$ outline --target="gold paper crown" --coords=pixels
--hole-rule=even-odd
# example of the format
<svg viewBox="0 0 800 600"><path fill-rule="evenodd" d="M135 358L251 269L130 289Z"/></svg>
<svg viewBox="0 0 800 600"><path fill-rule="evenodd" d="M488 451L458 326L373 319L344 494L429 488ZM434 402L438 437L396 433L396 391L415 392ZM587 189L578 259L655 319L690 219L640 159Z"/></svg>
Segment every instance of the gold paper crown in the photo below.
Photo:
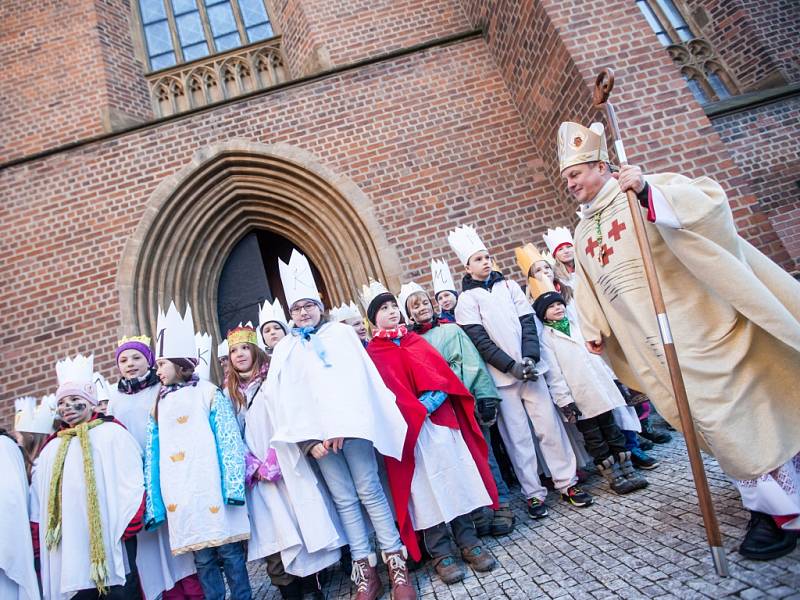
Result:
<svg viewBox="0 0 800 600"><path fill-rule="evenodd" d="M151 338L147 336L141 335L143 336L132 336L128 337L124 336L118 340L118 347L126 343L131 342L138 342L143 344L149 347L151 343Z"/></svg>
<svg viewBox="0 0 800 600"><path fill-rule="evenodd" d="M257 346L258 342L257 334L252 327L244 326L239 326L227 332L227 339L228 347L231 348L236 344L247 343Z"/></svg>
<svg viewBox="0 0 800 600"><path fill-rule="evenodd" d="M563 122L558 131L558 155L560 172L569 167L579 164L598 161L609 162L609 155L603 125L599 123L594 123L588 128L574 122Z"/></svg>
<svg viewBox="0 0 800 600"><path fill-rule="evenodd" d="M556 291L552 282L545 276L541 275L538 277L532 277L528 278L528 281L530 297L534 300L546 292L554 292Z"/></svg>

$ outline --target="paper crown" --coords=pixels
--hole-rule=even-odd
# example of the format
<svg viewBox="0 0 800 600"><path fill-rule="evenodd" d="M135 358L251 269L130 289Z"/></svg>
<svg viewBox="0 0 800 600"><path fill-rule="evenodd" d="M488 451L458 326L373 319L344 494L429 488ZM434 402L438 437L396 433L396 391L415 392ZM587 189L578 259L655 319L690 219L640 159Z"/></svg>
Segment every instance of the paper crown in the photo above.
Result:
<svg viewBox="0 0 800 600"><path fill-rule="evenodd" d="M229 354L229 349L227 339L223 339L221 343L217 347L217 358L227 358Z"/></svg>
<svg viewBox="0 0 800 600"><path fill-rule="evenodd" d="M517 263L521 270L524 277L530 277L530 269L532 265L539 261L545 260L544 258L537 248L531 243L527 243L523 246L515 248L515 252Z"/></svg>
<svg viewBox="0 0 800 600"><path fill-rule="evenodd" d="M550 253L555 254L561 246L568 244L570 245L574 245L572 236L569 230L565 227L557 227L554 229L548 229L547 231L542 237Z"/></svg>
<svg viewBox="0 0 800 600"><path fill-rule="evenodd" d="M227 336L227 343L229 350L237 344L244 343L248 343L257 346L258 344L258 337L254 328L253 327L251 322L249 322L245 325L239 324L240 325L228 331Z"/></svg>
<svg viewBox="0 0 800 600"><path fill-rule="evenodd" d="M403 284L398 295L398 304L401 312L406 320L409 321L409 315L407 311L406 302L410 296L416 293L422 293L427 294L423 288L414 281Z"/></svg>
<svg viewBox="0 0 800 600"><path fill-rule="evenodd" d="M259 329L265 324L269 322L277 322L283 325L285 329L288 326L288 322L282 307L278 299L276 297L271 305L266 299L263 304L259 306Z"/></svg>
<svg viewBox="0 0 800 600"><path fill-rule="evenodd" d="M149 347L151 342L151 338L147 336L141 335L143 336L133 336L127 337L125 336L118 340L118 347L131 342L137 342Z"/></svg>
<svg viewBox="0 0 800 600"><path fill-rule="evenodd" d="M469 225L466 225L455 228L448 236L448 241L451 247L458 256L462 264L466 265L470 257L478 252L487 250L485 245L482 241L473 227Z"/></svg>
<svg viewBox="0 0 800 600"><path fill-rule="evenodd" d="M59 385L56 396L61 397L69 395L79 395L93 403L97 403L97 396L93 381L93 355L86 356L78 354L73 358L68 357L57 362L56 367L57 377Z"/></svg>
<svg viewBox="0 0 800 600"><path fill-rule="evenodd" d="M291 309L292 305L299 300L305 299L321 301L311 269L310 265L306 257L295 249L293 249L288 264L278 259L280 277L283 287L288 307Z"/></svg>
<svg viewBox="0 0 800 600"><path fill-rule="evenodd" d="M384 285L380 282L370 279L369 281L369 285L363 285L361 294L360 295L360 300L365 312L369 313L369 307L372 301L381 294L388 294L390 293Z"/></svg>
<svg viewBox="0 0 800 600"><path fill-rule="evenodd" d="M350 301L332 309L331 308L330 314L331 320L338 322L346 321L352 319L363 319L363 317L357 306L354 302Z"/></svg>
<svg viewBox="0 0 800 600"><path fill-rule="evenodd" d="M110 385L103 375L98 372L93 372L93 383L95 387L96 395L98 403L104 401L110 401Z"/></svg>
<svg viewBox="0 0 800 600"><path fill-rule="evenodd" d="M156 358L196 358L197 352L191 306L187 305L185 313L182 318L172 301L165 315L159 307L159 311L156 329L157 333L155 342L156 350Z"/></svg>
<svg viewBox="0 0 800 600"><path fill-rule="evenodd" d="M546 292L556 292L553 284L548 277L540 274L538 277L528 277L528 289L531 300L534 300Z"/></svg>
<svg viewBox="0 0 800 600"><path fill-rule="evenodd" d="M440 291L451 291L455 292L456 288L447 262L441 259L431 259L431 272L434 295L434 298Z"/></svg>
<svg viewBox="0 0 800 600"><path fill-rule="evenodd" d="M195 343L197 351L197 357L198 363L195 370L199 378L207 381L210 380L212 339L210 335L204 332L197 332L195 335Z"/></svg>
<svg viewBox="0 0 800 600"><path fill-rule="evenodd" d="M14 430L18 432L23 432L45 434L51 434L54 430L53 423L57 416L55 410L56 403L55 399L55 395L49 395L42 398L41 403L37 405L36 398L30 396L19 398L15 400L15 411Z"/></svg>
<svg viewBox="0 0 800 600"><path fill-rule="evenodd" d="M609 157L603 124L593 122L589 128L573 122L563 122L558 131L558 150L559 170L563 172L568 167L583 163L599 161L608 162Z"/></svg>

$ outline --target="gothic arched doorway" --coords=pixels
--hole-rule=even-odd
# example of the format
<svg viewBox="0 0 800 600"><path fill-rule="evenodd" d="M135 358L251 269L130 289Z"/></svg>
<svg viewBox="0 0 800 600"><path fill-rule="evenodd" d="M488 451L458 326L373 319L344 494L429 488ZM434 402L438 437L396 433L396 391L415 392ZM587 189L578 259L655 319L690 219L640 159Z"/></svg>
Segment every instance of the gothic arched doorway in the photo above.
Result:
<svg viewBox="0 0 800 600"><path fill-rule="evenodd" d="M117 275L121 309L121 335L153 332L158 308L174 300L181 310L187 302L192 306L196 329L211 333L215 343L219 343L221 327L218 312L218 291L223 269L236 246L250 234L259 232L302 249L319 273L321 287L327 294L328 306L356 298L361 285L371 277L379 278L392 288L399 285L400 263L395 249L389 245L375 217L371 200L350 180L332 172L309 153L287 144L266 145L237 140L204 148L196 153L189 165L164 180L152 194L140 224L125 246Z"/></svg>
<svg viewBox="0 0 800 600"><path fill-rule="evenodd" d="M305 250L279 234L265 230L256 230L245 235L233 248L222 269L217 291L217 314L221 336L240 323L252 322L257 325L258 305L266 299L270 301L277 297L284 309L288 310L278 267L278 260L288 263L291 253L294 248L305 254ZM325 283L316 266L312 262L311 267L323 302L330 307L329 296Z"/></svg>

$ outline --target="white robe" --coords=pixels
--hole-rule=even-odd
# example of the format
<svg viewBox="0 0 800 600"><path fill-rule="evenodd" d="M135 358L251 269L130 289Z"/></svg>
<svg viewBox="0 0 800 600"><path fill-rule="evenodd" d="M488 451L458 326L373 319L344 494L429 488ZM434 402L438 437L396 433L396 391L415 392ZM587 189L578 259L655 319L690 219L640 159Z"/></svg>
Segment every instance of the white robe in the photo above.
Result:
<svg viewBox="0 0 800 600"><path fill-rule="evenodd" d="M46 544L49 492L55 458L62 440L56 437L44 446L33 466L31 490L31 521L39 523L39 538L42 586L45 599L66 600L80 590L96 588L90 577L89 548L89 531L83 457L79 440L74 436L70 441L64 466L62 485L62 538L59 545L50 551ZM106 557L109 575L106 584L111 586L124 584L126 574L124 545L120 539L142 503L144 492L142 464L139 446L132 436L119 424L108 422L90 429L89 435Z"/></svg>
<svg viewBox="0 0 800 600"><path fill-rule="evenodd" d="M142 587L147 600L154 600L162 592L172 589L178 581L197 572L192 554L186 554L175 557L171 553L168 528L166 524L154 531L141 531L137 536L137 553L136 562ZM150 414L161 386L153 385L134 394L122 394L116 387L112 390L109 405L109 414L122 423L134 437L142 450L145 448L147 439L147 425Z"/></svg>
<svg viewBox="0 0 800 600"><path fill-rule="evenodd" d="M246 491L251 525L251 536L248 545L248 560L253 561L279 552L285 572L301 577L313 574L337 562L341 554L339 548L347 542L340 530L338 516L325 487L317 479L310 465L294 444L284 444L283 460L279 459L282 476L276 482L260 481ZM267 400L263 384L256 394L246 413L245 442L248 450L260 460L264 460L269 452L273 431L273 427L266 406Z"/></svg>
<svg viewBox="0 0 800 600"><path fill-rule="evenodd" d="M188 385L170 393L159 402L158 409L161 490L168 521L170 544L173 556L205 548L248 539L250 530L247 507L227 505L222 495L222 479L215 437L209 422L209 416L218 388L209 382L201 380L194 386Z"/></svg>
<svg viewBox="0 0 800 600"><path fill-rule="evenodd" d="M352 327L339 323L327 323L320 328L317 341L325 350L328 367L319 357L312 343L294 335L287 336L275 347L266 381L264 385L269 415L275 429L272 441L281 460L281 447L289 443L345 437L369 440L382 455L400 459L407 429L407 425L396 404L394 394L387 388Z"/></svg>
<svg viewBox="0 0 800 600"><path fill-rule="evenodd" d="M22 453L16 443L8 436L0 435L0 471L4 480L0 490L0 600L38 600L40 596L37 577L34 567L34 560L28 511L28 482Z"/></svg>

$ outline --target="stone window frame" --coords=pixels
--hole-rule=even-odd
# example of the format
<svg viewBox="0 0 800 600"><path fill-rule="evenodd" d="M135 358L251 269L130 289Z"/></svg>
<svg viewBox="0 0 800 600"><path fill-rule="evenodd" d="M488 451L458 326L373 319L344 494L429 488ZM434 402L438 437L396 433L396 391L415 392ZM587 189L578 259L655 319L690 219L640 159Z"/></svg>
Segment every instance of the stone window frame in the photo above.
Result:
<svg viewBox="0 0 800 600"><path fill-rule="evenodd" d="M189 60L184 60L171 0L162 0L166 11L171 40L176 59L176 64L158 69L152 69L144 29L139 0L131 0L132 28L132 35L136 56L145 68L145 74L155 73L195 62L207 60L211 57L258 44L281 36L281 32L273 17L275 13L272 5L272 0L261 0L264 6L273 35L269 38L250 42L246 32L246 28L239 5L239 0L230 0L233 13L240 39L248 41L234 49L216 50L214 44L214 38L208 18L204 0L195 0L199 12L206 43L209 49L209 54L200 58Z"/></svg>
<svg viewBox="0 0 800 600"><path fill-rule="evenodd" d="M682 0L633 0L659 41L665 48L683 76L696 100L703 105L727 99L740 93L740 88L711 44L699 33L701 29L694 21L688 8Z"/></svg>

